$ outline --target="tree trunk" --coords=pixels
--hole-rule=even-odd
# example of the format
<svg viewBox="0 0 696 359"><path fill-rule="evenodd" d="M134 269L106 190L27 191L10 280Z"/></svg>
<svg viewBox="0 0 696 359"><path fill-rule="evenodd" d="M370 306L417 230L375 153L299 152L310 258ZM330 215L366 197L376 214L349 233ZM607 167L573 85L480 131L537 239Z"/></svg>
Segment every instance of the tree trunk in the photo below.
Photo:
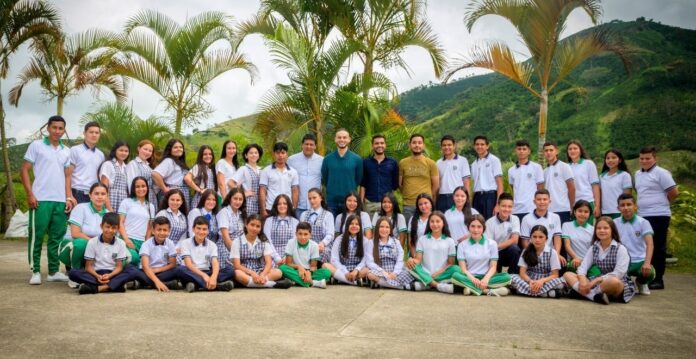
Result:
<svg viewBox="0 0 696 359"><path fill-rule="evenodd" d="M57 110L56 115L62 116L63 114L64 98L60 96L58 96L57 99Z"/></svg>
<svg viewBox="0 0 696 359"><path fill-rule="evenodd" d="M182 126L182 122L183 120L182 115L180 111L177 111L176 113L175 124L175 135L180 138Z"/></svg>
<svg viewBox="0 0 696 359"><path fill-rule="evenodd" d="M9 147L7 141L5 127L5 114L1 89L0 90L0 137L2 149L3 165L4 165L6 181L7 185L6 192L2 199L4 203L4 211L2 221L0 224L0 231L4 232L9 224L9 222L17 207L12 178L12 171L10 166L9 153Z"/></svg>
<svg viewBox="0 0 696 359"><path fill-rule="evenodd" d="M326 149L324 139L324 129L322 125L322 122L315 119L315 125L317 141L317 151L320 155L325 156L326 154Z"/></svg>
<svg viewBox="0 0 696 359"><path fill-rule="evenodd" d="M541 93L540 106L539 118L538 137L538 161L540 164L544 164L543 147L544 143L546 142L547 126L548 100L548 91L544 88Z"/></svg>

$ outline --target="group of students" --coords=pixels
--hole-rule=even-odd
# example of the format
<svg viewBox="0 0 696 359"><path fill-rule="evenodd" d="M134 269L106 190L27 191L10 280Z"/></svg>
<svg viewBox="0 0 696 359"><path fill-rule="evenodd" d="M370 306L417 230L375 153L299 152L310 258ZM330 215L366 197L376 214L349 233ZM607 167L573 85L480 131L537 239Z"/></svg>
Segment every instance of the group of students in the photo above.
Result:
<svg viewBox="0 0 696 359"><path fill-rule="evenodd" d="M594 200L553 197L554 184L535 174L535 163L518 163L509 172L513 195L498 192L487 216L470 206L468 176L461 175L462 183L440 201L451 200L452 206L439 212L430 193L420 193L416 198L413 214L407 221L393 192L385 192L372 218L362 209L364 195L350 190L335 211L329 210L321 187L306 190L306 208L296 217L294 205L300 198L297 172L287 166L287 145L279 143L273 147L274 163L261 170L257 164L264 150L256 144L247 145L241 153L247 165L238 168L235 142L227 141L217 164L210 146L201 146L193 169L186 166L183 142L172 138L164 149L162 161L153 168L154 145L146 140L138 144L138 156L127 164L129 145L118 141L105 161L96 146L100 128L95 122L85 125L85 143L68 150L61 142L66 121L56 115L47 121L48 137L30 144L21 174L32 210L30 217L29 259L33 274L30 284L40 284L39 263L43 233L49 234L49 281L68 281L58 269L60 259L70 270L68 277L85 293L152 287L165 291L173 288L227 290L237 286L287 288L293 284L325 288L328 282L411 290L435 289L448 293L507 295L508 287L520 294L558 298L573 292L608 305L610 299L628 302L636 291L649 294L648 284L655 278L653 232L649 221L637 215L630 176L620 153L612 149L605 156L605 170L598 182L592 181L592 162L586 159L579 141L568 145L569 158L577 152L582 170L569 177L559 165L556 146L552 145L555 160L547 156L552 179L559 177L567 187L574 177L576 189L583 186L577 174L588 173L588 188L595 199L601 193L601 209L596 208ZM673 190L674 184L666 170L648 171L665 193ZM473 170L475 183L485 182L480 168L491 168L490 180L498 181L494 165L479 163ZM575 203L565 220L551 209L555 202ZM70 238L63 239L59 221L69 213ZM528 188L519 186L523 182L533 185L532 207L527 207ZM529 144L519 142L517 152L529 150ZM27 171L33 166L35 178L32 186ZM495 157L486 152L482 158L491 161ZM58 198L64 187L67 199ZM609 185L604 191L604 177Z"/></svg>

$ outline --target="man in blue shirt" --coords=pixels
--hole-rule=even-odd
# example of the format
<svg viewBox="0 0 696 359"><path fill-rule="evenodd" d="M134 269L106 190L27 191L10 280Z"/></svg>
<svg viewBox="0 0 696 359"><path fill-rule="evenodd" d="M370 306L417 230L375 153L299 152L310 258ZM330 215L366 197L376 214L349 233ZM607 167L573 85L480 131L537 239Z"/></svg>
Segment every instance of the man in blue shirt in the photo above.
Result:
<svg viewBox="0 0 696 359"><path fill-rule="evenodd" d="M341 213L344 205L344 198L350 191L355 191L362 180L363 174L363 168L362 159L355 153L349 150L349 145L351 141L349 133L346 129L341 128L336 131L335 140L337 150L327 155L323 161L321 170L322 178L322 182L326 187L326 197L329 210L336 216Z"/></svg>
<svg viewBox="0 0 696 359"><path fill-rule="evenodd" d="M386 193L396 190L399 185L399 173L398 162L394 159L385 155L386 145L386 139L384 135L378 134L372 137L372 144L373 154L363 160L363 178L360 187L360 197L363 202L363 209L372 217L374 213L379 211L382 199Z"/></svg>
<svg viewBox="0 0 696 359"><path fill-rule="evenodd" d="M315 152L316 146L316 135L309 133L302 138L302 152L290 156L287 162L289 166L297 171L299 176L299 199L297 204L292 204L295 208L295 216L299 219L302 213L309 208L307 196L309 189L314 188L321 188L321 170L323 157Z"/></svg>

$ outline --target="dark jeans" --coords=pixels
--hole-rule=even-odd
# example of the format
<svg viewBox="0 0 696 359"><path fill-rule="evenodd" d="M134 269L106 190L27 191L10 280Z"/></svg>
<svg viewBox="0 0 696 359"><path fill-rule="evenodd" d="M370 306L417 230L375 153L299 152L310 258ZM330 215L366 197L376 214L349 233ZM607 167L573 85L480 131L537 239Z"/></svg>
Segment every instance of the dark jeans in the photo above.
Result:
<svg viewBox="0 0 696 359"><path fill-rule="evenodd" d="M122 287L127 282L133 279L137 270L133 267L127 264L120 273L109 280L110 281L106 284L112 291ZM100 286L95 277L88 273L83 269L71 269L69 272L69 279L75 282L88 284L96 286ZM101 275L111 273L113 270L98 270L95 272Z"/></svg>
<svg viewBox="0 0 696 359"><path fill-rule="evenodd" d="M645 218L650 223L653 230L653 237L654 249L652 261L652 265L654 266L656 273L655 278L653 282L659 283L663 282L663 276L665 272L667 245L667 235L671 217L669 216L646 216Z"/></svg>
<svg viewBox="0 0 696 359"><path fill-rule="evenodd" d="M179 268L179 277L182 283L185 285L190 282L195 283L197 288L205 288L206 285L202 278L188 268L189 267L181 266ZM234 270L229 266L219 270L217 279L217 283L219 283L230 280L234 279ZM212 275L212 270L201 270L208 275Z"/></svg>
<svg viewBox="0 0 696 359"><path fill-rule="evenodd" d="M157 277L162 283L178 279L180 271L178 266L172 269L162 272L156 274ZM143 270L139 269L136 273L134 279L135 279L148 286L153 287L154 283L146 274Z"/></svg>
<svg viewBox="0 0 696 359"><path fill-rule="evenodd" d="M438 194L436 204L436 209L444 213L451 208L454 204L453 198L453 194Z"/></svg>
<svg viewBox="0 0 696 359"><path fill-rule="evenodd" d="M508 267L508 274L519 274L518 262L521 254L521 250L518 245L512 245L499 251L499 258L497 264L497 272L501 272L502 267Z"/></svg>
<svg viewBox="0 0 696 359"><path fill-rule="evenodd" d="M570 211L567 211L563 212L554 212L560 217L561 225L564 223L569 222L572 220Z"/></svg>
<svg viewBox="0 0 696 359"><path fill-rule="evenodd" d="M338 203L328 202L327 205L329 210L334 216L334 218L338 216L339 214L343 213L344 205L343 203Z"/></svg>
<svg viewBox="0 0 696 359"><path fill-rule="evenodd" d="M90 201L90 199L89 194L84 192L85 191L77 190L75 188L71 188L72 197L75 199L78 204L82 203L86 203Z"/></svg>
<svg viewBox="0 0 696 359"><path fill-rule="evenodd" d="M473 198L473 206L486 220L493 216L493 209L495 208L497 199L497 191L487 191L485 192L475 192Z"/></svg>

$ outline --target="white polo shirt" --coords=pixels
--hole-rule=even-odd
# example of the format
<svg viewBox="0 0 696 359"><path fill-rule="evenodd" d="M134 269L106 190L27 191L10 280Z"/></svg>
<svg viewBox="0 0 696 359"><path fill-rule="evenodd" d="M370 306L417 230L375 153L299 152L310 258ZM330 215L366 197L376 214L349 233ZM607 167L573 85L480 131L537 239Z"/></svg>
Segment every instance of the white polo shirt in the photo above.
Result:
<svg viewBox="0 0 696 359"><path fill-rule="evenodd" d="M639 170L635 172L635 186L637 194L638 214L643 217L652 216L671 216L670 204L666 193L676 186L676 184L670 172L661 167L655 165L647 171Z"/></svg>
<svg viewBox="0 0 696 359"><path fill-rule="evenodd" d="M313 153L311 157L307 157L301 152L288 157L287 164L293 168L298 172L299 182L299 200L296 208L308 210L310 207L307 196L308 192L311 188L321 188L321 168L323 160L323 156Z"/></svg>
<svg viewBox="0 0 696 359"><path fill-rule="evenodd" d="M469 234L468 228L465 222L465 218L463 213L457 210L455 205L448 210L444 213L450 232L451 236L454 240L455 244L460 242L462 240L468 238ZM471 207L471 215L480 213L475 209Z"/></svg>
<svg viewBox="0 0 696 359"><path fill-rule="evenodd" d="M583 225L579 225L575 220L569 222L563 223L561 237L570 241L571 248L575 254L581 258L584 258L591 245L592 238L594 233L594 226L590 225L589 222L585 222Z"/></svg>
<svg viewBox="0 0 696 359"><path fill-rule="evenodd" d="M460 242L457 248L457 261L465 261L468 271L475 275L485 275L488 271L490 267L490 261L498 261L498 254L497 243L488 239L484 235L478 242L472 238Z"/></svg>
<svg viewBox="0 0 696 359"><path fill-rule="evenodd" d="M488 239L498 244L508 240L514 234L520 235L520 221L518 217L511 214L507 220L501 220L497 214L487 220L485 224L486 229L484 235Z"/></svg>
<svg viewBox="0 0 696 359"><path fill-rule="evenodd" d="M285 256L292 256L293 262L296 264L301 266L306 269L310 269L311 260L320 261L321 259L319 252L318 244L310 239L305 246L301 246L298 242L296 238L292 238L288 243L285 250Z"/></svg>
<svg viewBox="0 0 696 359"><path fill-rule="evenodd" d="M49 140L46 136L43 140L35 140L30 144L24 157L24 160L29 162L33 165L34 179L32 186L32 192L38 201L49 201L65 203L66 199L65 186L65 169L70 166L70 149L62 143L62 139L57 147L51 145Z"/></svg>
<svg viewBox="0 0 696 359"><path fill-rule="evenodd" d="M408 232L408 228L406 224L405 218L400 212L397 216L397 223L392 223L393 230L392 234L395 238L399 238L399 234L403 232ZM377 222L381 216L380 217L379 212L375 212L372 218L372 226L375 233L378 229L376 227ZM391 220L391 216L386 217ZM377 238L377 234L373 235Z"/></svg>
<svg viewBox="0 0 696 359"><path fill-rule="evenodd" d="M520 234L521 238L528 240L531 239L531 229L536 225L542 225L546 227L548 235L547 245L553 245L553 237L556 235L561 235L562 229L560 218L557 214L549 211L547 211L546 215L541 217L537 216L536 212L533 211L524 217L521 223L521 227Z"/></svg>
<svg viewBox="0 0 696 359"><path fill-rule="evenodd" d="M148 226L150 226L150 222L155 216L155 210L154 205L146 201L142 203L136 199L130 198L126 198L121 203L118 210L119 215L126 217L124 223L126 233L130 239L134 239L144 241L146 235Z"/></svg>
<svg viewBox="0 0 696 359"><path fill-rule="evenodd" d="M276 167L275 163L266 167L261 171L259 183L262 186L266 188L266 201L265 206L267 210L271 210L274 201L277 196L281 194L285 194L290 198L292 198L292 187L296 187L299 186L299 178L297 172L286 164L285 168L281 170Z"/></svg>
<svg viewBox="0 0 696 359"><path fill-rule="evenodd" d="M234 239L232 245L229 258L232 259L237 258L238 260L241 256L241 242L243 241L248 245L248 241L245 236L241 236ZM264 256L268 256L272 255L273 251L271 245L268 241L261 241L257 236L254 241L251 245L251 252L257 246L263 246L263 252L262 252Z"/></svg>
<svg viewBox="0 0 696 359"><path fill-rule="evenodd" d="M589 202L594 202L594 197L592 189L592 185L599 184L599 179L597 169L595 163L588 159L581 159L577 162L570 163L571 170L573 171L573 175L576 188L575 197L575 201L581 200L585 200Z"/></svg>
<svg viewBox="0 0 696 359"><path fill-rule="evenodd" d="M551 201L549 211L554 212L567 212L571 210L571 204L569 203L567 182L574 181L574 177L573 172L569 165L561 160L557 160L554 164L549 165L544 171L545 187L549 192Z"/></svg>
<svg viewBox="0 0 696 359"><path fill-rule="evenodd" d="M600 174L601 200L601 209L603 215L609 214L620 213L618 209L618 197L627 189L632 189L633 187L631 176L628 172L622 171L620 170L611 175L607 172Z"/></svg>
<svg viewBox="0 0 696 359"><path fill-rule="evenodd" d="M151 268L160 268L169 264L169 259L177 257L176 246L168 237L161 245L157 243L154 236L143 243L139 252L140 257L149 257L150 263L149 262Z"/></svg>
<svg viewBox="0 0 696 359"><path fill-rule="evenodd" d="M651 225L647 220L635 214L631 220L626 221L622 216L614 219L618 232L620 236L621 242L628 250L632 263L643 261L645 260L646 250L645 236L654 234Z"/></svg>
<svg viewBox="0 0 696 359"><path fill-rule="evenodd" d="M550 267L551 271L556 270L560 270L561 268L560 262L558 254L554 248L547 246L545 246L542 252L545 253L551 252L550 261ZM521 255L518 262L518 266L521 267L529 268L528 264L527 264L522 255ZM535 250L535 248L530 245L524 250ZM546 275L550 275L550 272Z"/></svg>
<svg viewBox="0 0 696 359"><path fill-rule="evenodd" d="M534 201L534 195L537 189L537 184L544 184L544 175L543 168L537 162L529 161L523 165L516 164L508 169L508 177L509 183L513 190L514 200L513 214L520 214L529 213L535 210Z"/></svg>
<svg viewBox="0 0 696 359"><path fill-rule="evenodd" d="M99 167L105 158L103 152L96 147L90 148L84 143L70 148L70 164L75 167L72 172L71 183L71 187L76 190L85 192L88 191L93 184L99 181L97 174Z"/></svg>
<svg viewBox="0 0 696 359"><path fill-rule="evenodd" d="M372 223L367 212L362 211L360 214L360 219L363 232L374 229ZM341 222L343 219L343 213L340 213L335 220L334 229L336 233L343 233L346 229L347 223L343 222L343 227L341 227Z"/></svg>
<svg viewBox="0 0 696 359"><path fill-rule="evenodd" d="M99 176L105 176L109 181L110 185L113 185L117 171L124 175L125 178L127 178L126 171L126 163L119 163L118 161L114 161L110 160L112 161L107 161L103 163L100 169ZM130 191L130 184L127 183L127 190Z"/></svg>
<svg viewBox="0 0 696 359"><path fill-rule="evenodd" d="M243 186L245 191L255 191L255 189L252 185L253 178L252 177L252 172L260 177L261 168L257 167L256 169L252 168L249 164L245 164L236 171L232 178L238 186ZM258 197L258 193L256 193L256 197Z"/></svg>
<svg viewBox="0 0 696 359"><path fill-rule="evenodd" d="M471 165L471 174L474 181L474 192L487 191L492 191L497 190L496 178L502 176L502 167L499 158L489 152L487 155L482 158L476 158L474 162Z"/></svg>
<svg viewBox="0 0 696 359"><path fill-rule="evenodd" d="M181 250L181 254L182 260L188 257L192 260L193 264L200 270L211 270L212 266L212 259L218 257L217 245L206 238L203 243L199 245L195 243L195 239L192 237L183 240L178 243L178 245Z"/></svg>
<svg viewBox="0 0 696 359"><path fill-rule="evenodd" d="M416 249L417 253L422 253L422 259L421 266L427 273L431 274L442 269L447 265L449 257L456 257L456 246L453 239L443 235L439 238L433 238L430 233L420 237L417 243Z"/></svg>
<svg viewBox="0 0 696 359"><path fill-rule="evenodd" d="M103 215L108 212L107 211L105 206L103 206L101 211L97 211L93 206L91 202L87 202L85 203L81 203L75 206L71 212L68 222L79 227L83 233L89 237L96 237L102 234L101 224Z"/></svg>
<svg viewBox="0 0 696 359"><path fill-rule="evenodd" d="M467 159L463 156L455 154L454 158L450 160L445 159L444 157L437 160L436 164L438 169L440 180L440 185L439 194L452 194L456 188L463 185L465 179L471 177L470 167Z"/></svg>
<svg viewBox="0 0 696 359"><path fill-rule="evenodd" d="M236 169L233 164L229 163L223 158L216 162L215 168L216 172L216 177L218 173L222 173L224 177L225 184L229 190L229 186L228 184L231 179L233 179L234 174L236 173Z"/></svg>
<svg viewBox="0 0 696 359"><path fill-rule="evenodd" d="M187 171L178 165L170 158L165 158L153 171L161 175L163 179L165 184L170 185L182 185L184 177Z"/></svg>
<svg viewBox="0 0 696 359"><path fill-rule="evenodd" d="M409 234L411 232L412 224L413 219L416 218L418 222L417 225L417 238L421 238L425 234L425 230L427 225L428 219L426 218L425 220L421 220L419 215L417 219L415 215L409 220L408 225L408 230Z"/></svg>
<svg viewBox="0 0 696 359"><path fill-rule="evenodd" d="M127 250L124 242L118 238L114 237L111 243L105 242L100 235L89 240L86 247L84 255L84 259L94 261L93 265L95 271L102 270L111 270L115 269L117 261L124 261L127 257Z"/></svg>

